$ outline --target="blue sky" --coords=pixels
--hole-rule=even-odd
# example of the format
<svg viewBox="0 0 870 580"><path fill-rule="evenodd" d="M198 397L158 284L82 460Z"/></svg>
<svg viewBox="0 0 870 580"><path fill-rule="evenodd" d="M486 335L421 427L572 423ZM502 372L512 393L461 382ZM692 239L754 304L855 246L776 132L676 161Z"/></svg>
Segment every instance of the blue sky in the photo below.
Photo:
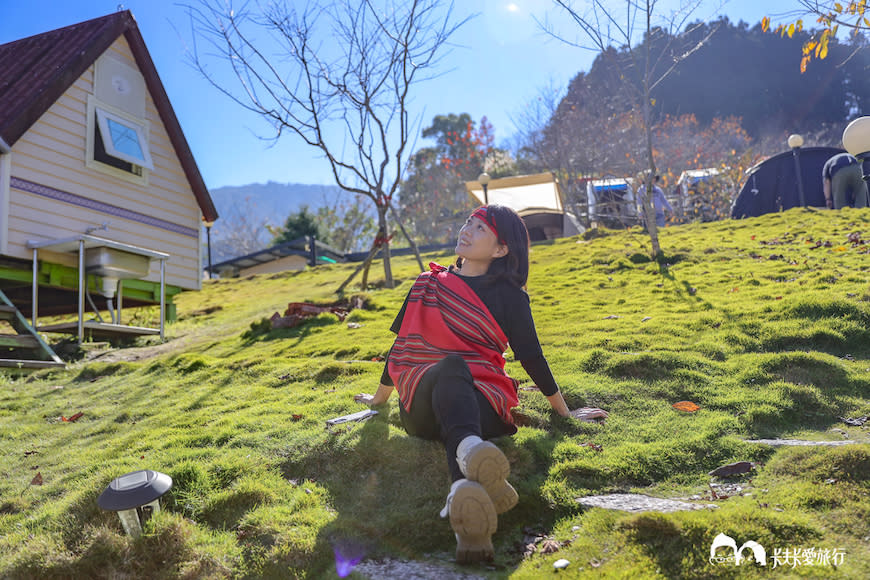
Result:
<svg viewBox="0 0 870 580"><path fill-rule="evenodd" d="M424 127L438 114L468 112L476 122L485 115L494 126L497 143L508 138L516 131L511 120L547 86L564 87L577 72L588 69L595 54L559 42L541 32L532 15L542 19L553 4L550 0L456 0L455 13L459 17L477 14L453 38L454 46L442 65L445 74L417 86L412 118L421 118ZM128 0L122 5L133 12L208 188L268 181L322 184L333 184L328 167L315 151L288 134L275 144L262 138L270 135L270 128L256 116L245 112L201 78L184 56L191 39L185 7L174 0ZM118 0L0 0L0 44L116 11L119 5ZM754 25L764 16L787 15L798 8L798 0L716 0L701 3L691 19L708 21L722 13L735 22L742 20ZM687 0L658 0L663 14ZM427 144L417 140L416 149Z"/></svg>

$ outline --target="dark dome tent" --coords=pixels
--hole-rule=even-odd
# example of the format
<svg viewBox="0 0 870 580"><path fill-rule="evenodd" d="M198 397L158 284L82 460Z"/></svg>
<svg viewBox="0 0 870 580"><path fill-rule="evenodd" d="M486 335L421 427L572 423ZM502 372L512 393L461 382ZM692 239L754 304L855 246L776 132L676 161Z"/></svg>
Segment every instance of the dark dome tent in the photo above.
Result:
<svg viewBox="0 0 870 580"><path fill-rule="evenodd" d="M747 171L748 177L732 205L731 217L736 219L759 216L800 206L796 167L793 152L789 150L767 159ZM822 169L826 161L833 155L844 152L844 149L829 147L806 147L799 150L800 169L806 206L826 208L822 185Z"/></svg>

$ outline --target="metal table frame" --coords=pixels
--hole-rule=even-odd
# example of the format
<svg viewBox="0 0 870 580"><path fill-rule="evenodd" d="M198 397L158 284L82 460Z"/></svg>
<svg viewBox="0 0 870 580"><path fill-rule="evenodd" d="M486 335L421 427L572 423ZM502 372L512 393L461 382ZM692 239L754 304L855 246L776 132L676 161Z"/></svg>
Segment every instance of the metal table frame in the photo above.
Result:
<svg viewBox="0 0 870 580"><path fill-rule="evenodd" d="M84 308L87 274L85 270L85 250L89 248L102 247L107 247L159 260L160 272L160 320L159 333L161 341L164 340L165 318L165 262L170 256L169 254L101 238L87 234L82 234L73 237L42 241L28 241L27 246L32 252L32 327L37 330L38 308L38 251L42 249L59 253L78 252L78 313L77 334L80 345L84 340ZM117 309L119 323L121 314L122 303L121 286L119 286Z"/></svg>

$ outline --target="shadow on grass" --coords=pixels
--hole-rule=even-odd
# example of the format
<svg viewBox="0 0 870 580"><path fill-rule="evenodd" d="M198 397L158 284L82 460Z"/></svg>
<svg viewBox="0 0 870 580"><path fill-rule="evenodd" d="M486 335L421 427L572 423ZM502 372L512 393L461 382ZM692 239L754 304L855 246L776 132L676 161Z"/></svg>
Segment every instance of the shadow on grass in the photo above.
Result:
<svg viewBox="0 0 870 580"><path fill-rule="evenodd" d="M279 467L288 479L310 479L327 488L335 516L319 533L314 551L317 555L315 567L308 570L317 577L334 577L337 569L348 569L361 559L396 558L450 566L454 564L455 539L448 520L438 517L451 482L441 442L424 440L395 431L400 426L382 414L360 425L352 425L336 429L316 456L305 454L297 461L290 460ZM488 566L471 566L465 569L471 573L509 573L521 563L522 555L518 547L522 542L524 528L533 527L550 531L559 515L542 497L541 486L546 476L556 440L547 437L520 445L510 436L496 441L512 463L511 481L520 493L520 503L517 507L499 517L499 529L493 537L496 560Z"/></svg>
<svg viewBox="0 0 870 580"><path fill-rule="evenodd" d="M251 323L250 328L241 335L241 340L244 346L250 346L257 342L264 342L278 340L296 339L294 346L300 343L311 334L314 329L334 325L340 323L334 315L323 314L318 316L306 319L296 326L291 328L284 328L272 329L270 318L263 318L256 322Z"/></svg>

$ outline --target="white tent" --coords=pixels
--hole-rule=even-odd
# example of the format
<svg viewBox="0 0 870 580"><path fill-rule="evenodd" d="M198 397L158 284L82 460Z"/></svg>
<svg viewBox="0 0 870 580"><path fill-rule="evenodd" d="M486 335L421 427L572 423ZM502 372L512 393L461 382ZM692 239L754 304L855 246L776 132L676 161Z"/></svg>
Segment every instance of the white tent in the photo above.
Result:
<svg viewBox="0 0 870 580"><path fill-rule="evenodd" d="M530 208L554 209L559 211L563 209L560 190L558 182L550 172L531 175L511 177L491 180L488 185L486 200L482 185L476 181L466 182L466 190L481 204L490 203L507 206L518 212Z"/></svg>
<svg viewBox="0 0 870 580"><path fill-rule="evenodd" d="M466 182L466 188L470 195L480 204L488 203L502 205L515 210L525 220L530 237L533 241L580 234L585 230L573 214L564 211L561 192L558 181L551 173L537 174L490 180L485 196L482 184L477 181Z"/></svg>

